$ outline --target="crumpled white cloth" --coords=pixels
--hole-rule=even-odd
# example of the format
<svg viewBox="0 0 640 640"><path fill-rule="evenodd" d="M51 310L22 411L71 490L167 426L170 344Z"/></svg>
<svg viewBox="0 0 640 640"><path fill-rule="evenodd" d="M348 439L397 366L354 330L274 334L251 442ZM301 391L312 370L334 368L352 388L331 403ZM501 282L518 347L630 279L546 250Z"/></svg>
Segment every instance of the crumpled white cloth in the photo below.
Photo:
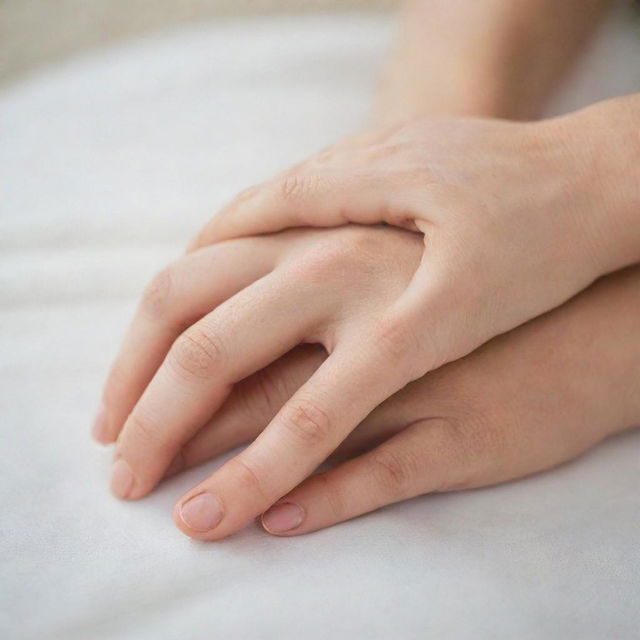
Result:
<svg viewBox="0 0 640 640"><path fill-rule="evenodd" d="M418 498L321 532L294 539L271 538L254 526L221 543L203 544L188 540L173 527L170 514L175 499L219 462L167 482L149 498L131 505L113 499L106 488L110 454L89 440L89 426L104 374L144 282L183 245L215 208L241 188L302 157L360 125L391 30L389 19L354 14L258 19L203 25L157 35L51 68L0 91L0 390L0 637L7 640L32 638L146 640L197 638L248 639L496 639L638 638L640 629L640 432L614 438L574 463L544 474L497 488ZM640 90L640 44L624 14L617 14L555 111L614 94Z"/></svg>

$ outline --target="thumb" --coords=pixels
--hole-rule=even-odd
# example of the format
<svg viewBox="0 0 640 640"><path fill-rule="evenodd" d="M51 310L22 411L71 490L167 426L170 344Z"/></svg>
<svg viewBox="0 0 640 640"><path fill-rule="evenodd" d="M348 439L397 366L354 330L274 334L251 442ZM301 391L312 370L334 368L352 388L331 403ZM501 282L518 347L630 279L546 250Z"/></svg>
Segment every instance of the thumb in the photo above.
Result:
<svg viewBox="0 0 640 640"><path fill-rule="evenodd" d="M278 232L291 227L333 227L353 223L369 225L383 223L413 231L418 230L413 218L407 214L419 200L416 190L410 187L418 185L402 184L402 190L383 175L351 172L344 168L315 170L310 169L290 171L272 180L244 191L212 218L189 246L189 251L232 238Z"/></svg>

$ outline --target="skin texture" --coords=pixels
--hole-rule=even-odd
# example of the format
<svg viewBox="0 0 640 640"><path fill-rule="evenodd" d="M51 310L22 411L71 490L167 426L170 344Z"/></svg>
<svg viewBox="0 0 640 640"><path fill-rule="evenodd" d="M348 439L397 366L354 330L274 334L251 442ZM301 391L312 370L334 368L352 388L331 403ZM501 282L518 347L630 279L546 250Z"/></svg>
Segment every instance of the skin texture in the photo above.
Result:
<svg viewBox="0 0 640 640"><path fill-rule="evenodd" d="M576 142L576 132L598 126L601 108L552 121L525 123L475 119L421 120L356 136L321 153L284 174L243 193L208 224L192 246L197 247L234 237L272 232L293 226L333 227L350 223L365 225L381 223L423 232L425 247L418 269L404 292L388 310L388 323L398 329L393 349L400 354L405 367L389 373L395 389L470 352L488 340L566 301L600 276L640 260L640 226L637 219L639 156L635 147L624 153L623 129L616 137L616 158L606 167L598 157L598 134L591 134L587 143ZM369 411L385 398L372 395Z"/></svg>
<svg viewBox="0 0 640 640"><path fill-rule="evenodd" d="M414 2L405 15L405 37L389 68L375 115L378 122L403 124L374 129L337 144L273 180L243 193L207 226L187 256L157 276L150 285L107 382L94 434L101 442L117 442L111 489L119 496L134 499L145 495L161 478L256 438L248 448L179 500L175 515L178 526L191 537L214 541L232 533L277 502L262 520L272 533L305 533L420 493L484 485L532 473L571 458L609 434L635 424L639 411L628 381L637 378L638 273L626 272L594 286L579 298L436 371L425 373L570 298L599 276L639 260L638 100L629 99L557 120L534 124L468 119L427 120L422 116L446 114L523 117L536 113L608 2L492 1L454 10L453 2ZM347 225L353 222L372 226L283 232L261 237L249 236L295 227ZM308 477L328 457L334 462L362 453L332 471ZM409 231L381 228L381 221Z"/></svg>
<svg viewBox="0 0 640 640"><path fill-rule="evenodd" d="M578 456L605 437L640 423L640 404L636 383L640 370L640 271L637 267L606 278L565 306L485 345L471 355L430 374L406 387L376 409L342 444L333 457L334 467L307 479L262 517L263 525L274 534L297 535L320 529L388 504L426 493L473 488L506 481L546 469ZM279 405L316 367L324 355L308 348L291 353L287 361L275 364L267 377L268 385L248 379L242 400L233 400L225 417L259 429L271 418L270 405ZM218 449L208 450L214 455L227 444L218 442ZM177 517L177 524L192 534ZM198 455L206 455L204 445Z"/></svg>
<svg viewBox="0 0 640 640"><path fill-rule="evenodd" d="M564 268L557 286L547 282L546 295L535 292L530 304L546 306L542 298L562 297L575 286L640 260L640 227L638 223L640 168L640 93L605 101L559 118L527 123L478 118L425 118L363 132L339 142L265 182L245 190L215 215L191 244L191 249L232 238L274 232L293 227L331 227L347 224L387 224L424 233L427 246L425 269L432 274L436 262L444 267L448 296L452 279L468 275L453 262L467 260L478 277L477 267L489 271L488 278L505 278L505 267L523 286L531 284L537 275L525 273L532 266L538 275L545 270L532 262L535 254ZM569 256L578 260L574 265L563 264ZM513 298L507 304L512 309L519 309Z"/></svg>
<svg viewBox="0 0 640 640"><path fill-rule="evenodd" d="M389 228L349 226L337 229L288 231L266 237L225 242L185 256L156 279L149 288L107 385L105 397L111 409L118 407L123 417L134 407L122 430L114 420L100 435L105 443L117 438L116 469L124 460L134 473L134 482L113 487L122 497L141 498L166 475L201 462L255 437L249 446L181 498L176 509L176 523L187 535L205 540L218 540L240 529L278 501L303 505L304 519L292 532L310 531L419 493L488 484L531 473L569 459L613 432L631 426L640 408L631 387L640 359L628 348L638 327L639 272L623 273L553 313L494 341L467 358L425 376L389 398L367 417L368 394L354 395L338 370L345 367L373 392L387 370L404 366L386 333L385 310L401 295L420 263L423 244L418 234ZM323 475L302 482L329 456L350 456L381 441L378 448ZM341 403L320 411L311 401L315 385L324 392L334 384ZM374 367L363 355L367 349L356 338L368 334L380 360ZM266 272L249 287L245 281L257 275L244 270L249 254ZM129 390L143 387L153 378L138 403ZM331 359L341 352L349 356L330 367ZM299 342L317 343L291 350ZM164 402L168 393L174 399L169 407ZM205 496L197 505L189 500Z"/></svg>
<svg viewBox="0 0 640 640"><path fill-rule="evenodd" d="M271 363L302 342L321 343L332 356L279 413L259 441L221 474L223 492L243 480L249 468L267 484L259 495L245 493L229 526L242 526L310 473L369 412L370 397L361 395L358 403L353 398L356 386L365 383L381 401L397 390L387 378L377 375L383 365L404 366L391 338L398 328L387 319L387 310L407 286L418 265L422 240L415 234L353 226L336 230L291 231L264 238L243 239L210 247L187 256L159 275L149 288L104 390L109 416L102 440L118 437L117 460L114 468L113 489L121 497L140 498L153 488L183 444L215 413L236 383ZM250 264L264 267L259 275L233 267ZM276 472L267 461L275 455L281 461ZM124 463L134 477L122 481ZM342 396L337 405L328 401L329 397ZM133 390L145 391L138 400Z"/></svg>

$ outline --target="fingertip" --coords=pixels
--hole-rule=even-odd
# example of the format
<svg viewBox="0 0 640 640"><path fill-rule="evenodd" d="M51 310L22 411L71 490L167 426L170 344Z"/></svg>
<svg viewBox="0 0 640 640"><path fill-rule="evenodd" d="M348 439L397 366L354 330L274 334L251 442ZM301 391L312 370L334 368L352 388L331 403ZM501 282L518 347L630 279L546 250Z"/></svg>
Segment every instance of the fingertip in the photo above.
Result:
<svg viewBox="0 0 640 640"><path fill-rule="evenodd" d="M110 438L106 437L99 436L92 433L92 437L93 441L100 445L107 446L113 444L114 440Z"/></svg>
<svg viewBox="0 0 640 640"><path fill-rule="evenodd" d="M93 423L91 431L93 439L98 443L105 445L110 444L114 441L109 431L108 416L106 405L102 402L97 411Z"/></svg>
<svg viewBox="0 0 640 640"><path fill-rule="evenodd" d="M110 485L110 489L113 495L121 500L130 501L135 501L145 497L153 490L155 484L150 485L142 481L133 470L130 464L117 453L116 454L111 470Z"/></svg>
<svg viewBox="0 0 640 640"><path fill-rule="evenodd" d="M132 498L131 494L134 489L135 483L135 477L129 464L123 458L119 458L114 461L111 472L110 489L114 496L124 500Z"/></svg>

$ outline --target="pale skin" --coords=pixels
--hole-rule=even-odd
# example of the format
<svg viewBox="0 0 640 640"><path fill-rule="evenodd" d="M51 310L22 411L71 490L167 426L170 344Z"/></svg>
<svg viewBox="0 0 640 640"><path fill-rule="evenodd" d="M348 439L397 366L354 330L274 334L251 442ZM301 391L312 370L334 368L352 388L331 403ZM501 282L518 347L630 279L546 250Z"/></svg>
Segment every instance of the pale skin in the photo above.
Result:
<svg viewBox="0 0 640 640"><path fill-rule="evenodd" d="M254 437L249 446L179 500L175 521L188 536L216 541L238 530L260 514L268 532L286 535L309 532L422 493L491 484L532 473L570 459L608 435L638 424L640 407L631 383L637 378L640 290L637 269L614 275L570 301L601 276L640 261L640 179L640 98L631 96L550 121L521 123L490 119L429 117L422 101L406 123L376 127L336 145L278 177L243 194L206 226L189 254L160 274L149 287L108 380L95 436L103 442L117 442L111 489L122 499L145 496L166 475L219 454ZM311 475L329 456L357 455L326 473ZM534 74L539 100L551 85ZM538 2L538 11L553 12L553 4ZM593 25L586 20L575 47Z"/></svg>
<svg viewBox="0 0 640 640"><path fill-rule="evenodd" d="M640 371L640 320L640 270L636 267L600 282L567 305L483 346L472 354L414 382L381 404L345 439L330 458L331 469L310 477L278 502L262 518L263 527L277 535L297 535L328 527L391 503L427 493L473 488L502 482L547 469L578 456L608 436L637 425L640 414L637 382ZM281 405L313 374L327 355L320 347L300 347L238 387L217 417L183 449L180 468L197 465L259 435ZM176 523L190 537L216 539L215 535L198 532L185 525L176 509ZM206 482L187 493L187 498L212 486Z"/></svg>
<svg viewBox="0 0 640 640"><path fill-rule="evenodd" d="M410 120L426 116L478 116L514 119L532 119L540 116L545 100L575 62L612 2L608 0L492 0L473 2L466 0L413 0L403 5L399 33L385 69L381 90L374 106L374 120L378 125Z"/></svg>

